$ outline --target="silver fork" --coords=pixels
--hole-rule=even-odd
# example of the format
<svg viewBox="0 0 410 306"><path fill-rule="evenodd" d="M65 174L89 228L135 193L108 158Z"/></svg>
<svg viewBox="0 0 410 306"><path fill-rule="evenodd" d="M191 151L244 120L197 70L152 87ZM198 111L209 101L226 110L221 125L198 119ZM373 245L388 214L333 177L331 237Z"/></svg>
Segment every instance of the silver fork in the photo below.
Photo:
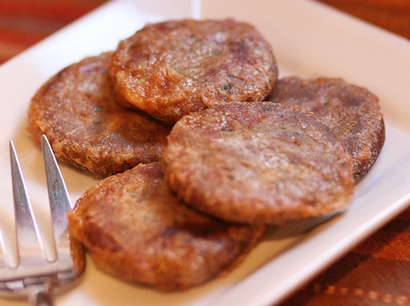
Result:
<svg viewBox="0 0 410 306"><path fill-rule="evenodd" d="M23 178L20 166L13 143L10 140L10 153L16 226L17 244L19 258L17 267L12 267L7 259L6 248L0 230L0 293L13 294L19 293L27 295L30 305L39 305L44 306L53 305L53 295L54 290L77 279L83 271L84 258L80 248L70 240L67 230L68 221L66 215L72 207L70 199L62 176L47 137L42 136L42 147L46 173L51 215L54 237L54 247L56 251L56 259L52 261L48 260L44 250L44 246L39 231Z"/></svg>

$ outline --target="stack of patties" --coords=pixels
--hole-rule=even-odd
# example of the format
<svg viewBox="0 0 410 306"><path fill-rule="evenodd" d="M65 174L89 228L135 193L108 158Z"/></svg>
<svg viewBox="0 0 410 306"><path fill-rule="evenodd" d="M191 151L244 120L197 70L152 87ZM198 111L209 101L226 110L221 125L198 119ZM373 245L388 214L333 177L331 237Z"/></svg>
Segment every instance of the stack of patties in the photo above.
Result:
<svg viewBox="0 0 410 306"><path fill-rule="evenodd" d="M167 142L166 138L172 128L143 112L126 108L117 103L112 87L111 81L107 71L108 64L113 52L107 52L95 57L86 58L65 68L47 81L36 93L32 99L28 110L29 124L29 129L35 141L40 144L42 134L47 136L57 158L67 162L98 177L106 177L132 168L139 164L159 161L166 146Z"/></svg>
<svg viewBox="0 0 410 306"><path fill-rule="evenodd" d="M352 199L354 182L364 175L375 161L384 142L384 125L377 98L366 90L340 80L324 79L313 90L304 90L312 81L302 81L293 89L285 79L277 82L278 70L272 48L252 25L229 20L183 20L149 24L118 44L116 51L85 59L64 69L42 86L33 98L29 108L30 130L37 142L43 133L48 137L57 157L104 179L82 195L68 216L70 235L85 245L98 267L111 274L165 291L183 290L203 283L235 267L262 238L267 226L318 217L342 211L348 207ZM357 142L352 141L361 134Z"/></svg>
<svg viewBox="0 0 410 306"><path fill-rule="evenodd" d="M368 172L378 158L385 141L385 127L378 97L365 88L350 84L339 78L320 77L313 79L305 80L298 77L287 77L278 81L274 93L270 98L271 101L301 107L311 112L322 120L342 142L352 156L353 160L353 171L355 182L357 182Z"/></svg>

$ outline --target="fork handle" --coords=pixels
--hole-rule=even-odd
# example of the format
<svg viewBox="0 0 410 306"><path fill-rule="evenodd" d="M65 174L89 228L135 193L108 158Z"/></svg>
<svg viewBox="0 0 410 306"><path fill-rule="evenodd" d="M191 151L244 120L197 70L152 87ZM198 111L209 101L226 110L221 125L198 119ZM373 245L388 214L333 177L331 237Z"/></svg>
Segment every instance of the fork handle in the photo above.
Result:
<svg viewBox="0 0 410 306"><path fill-rule="evenodd" d="M39 285L34 288L31 291L29 295L29 305L32 306L52 306L54 305L52 297L51 290L49 286L43 286Z"/></svg>

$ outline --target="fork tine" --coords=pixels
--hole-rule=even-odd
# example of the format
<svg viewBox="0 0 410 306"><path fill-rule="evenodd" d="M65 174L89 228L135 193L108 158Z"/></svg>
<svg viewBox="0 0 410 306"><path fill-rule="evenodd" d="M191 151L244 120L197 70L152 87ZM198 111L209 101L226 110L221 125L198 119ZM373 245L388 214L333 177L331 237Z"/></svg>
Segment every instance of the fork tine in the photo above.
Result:
<svg viewBox="0 0 410 306"><path fill-rule="evenodd" d="M53 226L55 244L57 252L57 256L61 255L65 251L69 248L69 242L67 228L68 224L67 213L72 207L71 201L63 178L50 144L45 135L42 136L42 144L47 181L51 214Z"/></svg>
<svg viewBox="0 0 410 306"><path fill-rule="evenodd" d="M11 163L12 181L16 224L17 238L17 242L19 257L19 265L36 265L40 263L44 263L46 259L44 251L44 247L42 241L37 224L27 192L22 173L13 142L10 140L10 153Z"/></svg>
<svg viewBox="0 0 410 306"><path fill-rule="evenodd" d="M4 268L9 267L9 262L8 262L6 250L4 240L1 229L0 227L0 269Z"/></svg>

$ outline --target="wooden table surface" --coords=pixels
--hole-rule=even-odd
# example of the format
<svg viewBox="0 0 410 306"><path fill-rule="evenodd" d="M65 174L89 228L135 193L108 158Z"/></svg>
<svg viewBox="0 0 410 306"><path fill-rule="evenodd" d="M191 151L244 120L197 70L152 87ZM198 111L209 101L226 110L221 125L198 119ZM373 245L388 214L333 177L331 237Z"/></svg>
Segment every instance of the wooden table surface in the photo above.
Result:
<svg viewBox="0 0 410 306"><path fill-rule="evenodd" d="M389 223L281 304L281 306L315 306L366 305L376 306L389 305L410 305L410 208ZM105 2L105 0L0 0L0 63L4 62L44 38ZM410 39L410 0L322 0L322 2L402 36Z"/></svg>

